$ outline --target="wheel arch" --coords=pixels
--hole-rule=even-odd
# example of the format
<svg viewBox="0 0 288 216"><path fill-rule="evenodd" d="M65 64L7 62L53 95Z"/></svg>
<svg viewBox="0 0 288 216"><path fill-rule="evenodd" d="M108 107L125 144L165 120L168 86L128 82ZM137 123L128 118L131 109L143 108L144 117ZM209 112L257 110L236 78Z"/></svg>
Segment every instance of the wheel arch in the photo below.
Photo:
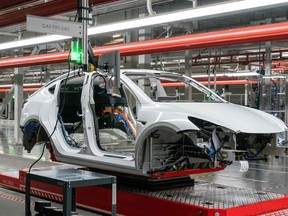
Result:
<svg viewBox="0 0 288 216"><path fill-rule="evenodd" d="M46 130L43 126L38 119L32 118L34 119L30 119L22 126L21 127L23 135L23 145L26 151L27 150L29 152L32 150L35 145L35 144L49 140L48 139L48 134Z"/></svg>
<svg viewBox="0 0 288 216"><path fill-rule="evenodd" d="M195 130L199 130L199 128L197 127L187 119L188 124L184 125L187 127L180 126L180 128L175 122L177 121L163 121L157 122L146 127L137 138L135 152L135 156L136 160L135 161L135 165L136 169L140 170L141 168L141 162L142 160L143 162L146 143L147 138L148 138L156 131L161 130L171 132L171 134L179 134L183 132ZM188 127L186 126L189 125Z"/></svg>

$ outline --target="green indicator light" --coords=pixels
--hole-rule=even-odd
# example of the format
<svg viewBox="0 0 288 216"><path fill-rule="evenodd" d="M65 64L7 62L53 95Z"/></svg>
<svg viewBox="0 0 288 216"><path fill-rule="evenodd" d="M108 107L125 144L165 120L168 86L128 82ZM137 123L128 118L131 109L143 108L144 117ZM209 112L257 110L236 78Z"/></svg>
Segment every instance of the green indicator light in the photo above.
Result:
<svg viewBox="0 0 288 216"><path fill-rule="evenodd" d="M74 63L82 64L82 39L77 39L75 37L71 43L71 52L70 54L71 62L76 62Z"/></svg>

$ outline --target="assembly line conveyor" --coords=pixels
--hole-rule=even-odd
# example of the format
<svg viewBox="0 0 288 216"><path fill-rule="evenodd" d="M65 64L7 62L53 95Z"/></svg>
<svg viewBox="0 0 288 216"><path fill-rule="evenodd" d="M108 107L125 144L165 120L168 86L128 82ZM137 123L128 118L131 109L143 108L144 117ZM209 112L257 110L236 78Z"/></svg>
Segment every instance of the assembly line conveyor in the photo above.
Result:
<svg viewBox="0 0 288 216"><path fill-rule="evenodd" d="M132 185L126 186L117 183L117 215L131 215L144 216L148 215L167 216L173 215L189 216L193 215L206 216L247 216L258 215L273 216L272 212L281 212L274 215L286 215L288 208L288 195L284 193L280 193L264 190L257 190L252 188L223 185L221 183L209 182L196 178L194 186L189 186L153 191L136 187ZM7 188L22 192L26 192L26 183L27 169L35 160L26 158L4 155L0 155L0 185ZM110 186L95 186L81 187L77 188L76 205L80 207L104 214L111 214L112 192ZM30 189L31 194L46 199L62 203L63 201L63 191L62 186L57 186L32 180ZM52 170L66 170L71 168L83 171L83 167L52 162L48 162L40 161L32 171L42 172L47 171L46 175L51 172L58 172Z"/></svg>

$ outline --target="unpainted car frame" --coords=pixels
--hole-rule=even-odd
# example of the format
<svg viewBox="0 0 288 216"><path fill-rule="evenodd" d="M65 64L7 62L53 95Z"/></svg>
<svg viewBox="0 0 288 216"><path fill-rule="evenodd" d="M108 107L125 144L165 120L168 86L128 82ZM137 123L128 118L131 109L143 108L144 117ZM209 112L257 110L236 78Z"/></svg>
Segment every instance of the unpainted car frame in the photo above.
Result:
<svg viewBox="0 0 288 216"><path fill-rule="evenodd" d="M247 159L265 154L284 154L285 140L281 138L287 129L286 125L279 119L271 115L255 109L229 103L215 93L196 81L184 75L162 71L146 70L121 70L121 88L113 88L114 77L100 71L88 73L73 71L54 80L47 84L32 95L24 102L21 118L21 126L23 133L23 143L26 150L31 151L35 144L50 140L50 146L57 161L86 166L121 173L154 178L164 178L190 174L196 171L204 172L222 169L234 161ZM193 93L186 99L187 95L180 94L184 87Z"/></svg>

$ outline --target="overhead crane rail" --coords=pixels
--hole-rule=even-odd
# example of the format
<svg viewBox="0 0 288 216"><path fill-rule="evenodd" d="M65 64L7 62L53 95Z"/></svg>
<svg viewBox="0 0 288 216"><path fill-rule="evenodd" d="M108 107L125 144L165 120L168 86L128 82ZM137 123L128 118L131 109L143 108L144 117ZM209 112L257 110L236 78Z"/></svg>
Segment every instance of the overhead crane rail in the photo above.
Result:
<svg viewBox="0 0 288 216"><path fill-rule="evenodd" d="M19 10L4 14L0 15L0 27L9 26L25 22L26 20L26 15L28 14L32 15L45 16L52 16L71 11L76 10L77 6L77 1L65 0L53 0L55 1L46 2L42 4L33 6ZM120 0L92 0L94 6L118 1ZM27 1L13 0L8 2L12 3L10 4L5 3L8 6L13 4L15 6L21 2L26 2L27 5ZM0 10L1 12L1 7Z"/></svg>
<svg viewBox="0 0 288 216"><path fill-rule="evenodd" d="M258 52L236 53L231 54L213 55L198 55L192 58L193 62L192 61L192 66L203 66L211 65L232 64L238 64L247 65L253 62L260 62L264 65L265 64L265 60L266 52L262 51L263 52ZM279 61L288 60L288 56L287 58L285 54L288 54L288 50L286 49L282 49L284 50L275 50L271 51L272 55L272 61Z"/></svg>

